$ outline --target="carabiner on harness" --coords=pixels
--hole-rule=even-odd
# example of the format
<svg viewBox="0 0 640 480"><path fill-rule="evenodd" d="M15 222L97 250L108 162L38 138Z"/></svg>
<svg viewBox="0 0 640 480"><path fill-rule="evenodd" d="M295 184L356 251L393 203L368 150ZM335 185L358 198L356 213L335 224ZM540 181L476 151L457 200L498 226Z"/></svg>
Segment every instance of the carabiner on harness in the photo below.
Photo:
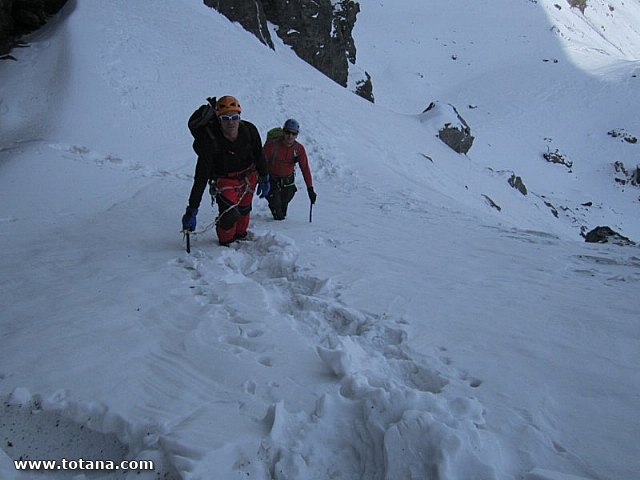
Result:
<svg viewBox="0 0 640 480"><path fill-rule="evenodd" d="M216 179L210 179L209 182L209 192L211 196L211 201L212 207L214 207L216 202L216 196L221 192L218 188L216 183Z"/></svg>

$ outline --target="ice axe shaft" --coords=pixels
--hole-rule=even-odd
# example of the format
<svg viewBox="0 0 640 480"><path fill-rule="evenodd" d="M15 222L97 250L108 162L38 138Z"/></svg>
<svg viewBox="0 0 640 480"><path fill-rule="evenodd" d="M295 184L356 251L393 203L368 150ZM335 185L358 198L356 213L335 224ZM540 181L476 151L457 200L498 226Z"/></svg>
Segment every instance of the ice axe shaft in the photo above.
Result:
<svg viewBox="0 0 640 480"><path fill-rule="evenodd" d="M186 252L189 253L190 253L191 249L190 248L190 234L189 230L184 229L183 231L186 242Z"/></svg>
<svg viewBox="0 0 640 480"><path fill-rule="evenodd" d="M312 215L313 203L310 203L309 220L310 224L312 221Z"/></svg>

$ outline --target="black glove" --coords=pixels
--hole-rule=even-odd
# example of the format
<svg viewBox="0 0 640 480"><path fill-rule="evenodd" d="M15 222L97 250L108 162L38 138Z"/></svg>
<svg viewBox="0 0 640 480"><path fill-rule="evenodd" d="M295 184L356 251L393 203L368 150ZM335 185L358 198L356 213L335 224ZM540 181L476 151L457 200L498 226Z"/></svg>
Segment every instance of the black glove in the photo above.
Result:
<svg viewBox="0 0 640 480"><path fill-rule="evenodd" d="M183 230L187 230L193 232L196 227L196 216L198 212L198 208L192 208L188 206L185 213L182 218Z"/></svg>
<svg viewBox="0 0 640 480"><path fill-rule="evenodd" d="M317 197L317 196L313 188L314 187L308 187L307 190L308 194L311 204L315 204Z"/></svg>

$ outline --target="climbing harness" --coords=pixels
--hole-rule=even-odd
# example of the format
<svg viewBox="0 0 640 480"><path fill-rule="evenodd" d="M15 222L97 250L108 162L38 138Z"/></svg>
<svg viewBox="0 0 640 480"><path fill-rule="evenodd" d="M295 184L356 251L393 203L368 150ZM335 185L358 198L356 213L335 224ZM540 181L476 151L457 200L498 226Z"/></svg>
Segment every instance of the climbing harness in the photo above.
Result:
<svg viewBox="0 0 640 480"><path fill-rule="evenodd" d="M248 193L254 193L255 190L251 187L249 179L249 172L243 177L244 183L241 185L227 186L220 188L215 184L215 180L210 180L210 191L212 198L212 207L215 207L217 195L220 195L222 199L227 200L221 193L228 190L233 190L238 191L243 190L237 202L231 205L221 212L217 216L212 225L216 225L220 222L221 217L233 209L239 206L242 201Z"/></svg>
<svg viewBox="0 0 640 480"><path fill-rule="evenodd" d="M215 180L209 180L209 191L211 195L211 204L214 209L216 205L216 199L218 195L222 195L222 192L229 190L234 190L238 191L242 190L242 193L236 203L231 204L221 212L218 215L213 221L200 230L196 231L182 230L183 238L186 242L186 249L187 253L190 253L190 235L196 236L203 234L216 227L223 216L234 208L238 207L247 194L254 193L255 189L251 188L249 176L254 169L250 169L240 173L244 175L243 180L244 180L243 184L230 186L218 187ZM232 177L222 177L225 178L238 178L241 176L239 175ZM226 201L226 197L222 197Z"/></svg>
<svg viewBox="0 0 640 480"><path fill-rule="evenodd" d="M285 188L290 187L295 185L295 171L288 176L282 177L272 177L271 183L275 188L276 190L280 190Z"/></svg>

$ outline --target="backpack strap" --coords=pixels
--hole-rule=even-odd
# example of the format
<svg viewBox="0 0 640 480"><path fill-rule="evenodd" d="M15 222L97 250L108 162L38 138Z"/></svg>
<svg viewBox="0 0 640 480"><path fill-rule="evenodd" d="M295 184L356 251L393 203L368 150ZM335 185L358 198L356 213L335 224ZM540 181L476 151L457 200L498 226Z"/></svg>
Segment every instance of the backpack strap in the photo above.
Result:
<svg viewBox="0 0 640 480"><path fill-rule="evenodd" d="M213 132L210 124L207 124L205 128L206 131L209 136L214 142L216 145L217 147L217 140Z"/></svg>
<svg viewBox="0 0 640 480"><path fill-rule="evenodd" d="M280 137L270 140L271 143L272 141L274 146L272 155L270 159L268 159L268 166L273 165L273 164L277 158L277 155Z"/></svg>
<svg viewBox="0 0 640 480"><path fill-rule="evenodd" d="M274 145L273 152L270 159L267 159L268 165L272 165L276 161L279 144L283 137L278 137L273 139L269 140L269 142L273 142ZM293 159L294 163L298 163L299 151L299 144L296 140L294 143L293 155Z"/></svg>

